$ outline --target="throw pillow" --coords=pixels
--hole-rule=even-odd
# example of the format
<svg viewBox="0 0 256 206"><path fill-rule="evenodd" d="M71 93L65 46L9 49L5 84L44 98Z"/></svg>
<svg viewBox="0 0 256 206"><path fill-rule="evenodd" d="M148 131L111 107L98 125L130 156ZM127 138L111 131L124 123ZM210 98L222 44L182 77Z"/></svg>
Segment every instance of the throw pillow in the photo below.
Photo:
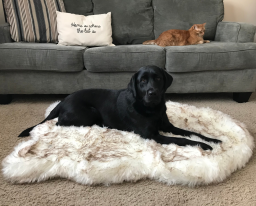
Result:
<svg viewBox="0 0 256 206"><path fill-rule="evenodd" d="M94 15L86 16L73 14L60 12L57 11L57 20L58 40L60 45L71 45L94 46L105 46L112 45L112 35L111 18L111 14L110 12L106 14Z"/></svg>
<svg viewBox="0 0 256 206"><path fill-rule="evenodd" d="M12 39L17 42L23 41L28 42L37 42L46 43L50 42L57 43L57 30L56 15L56 11L60 11L65 12L65 8L64 5L63 0L3 0L5 12L7 17L7 20L10 25L10 31Z"/></svg>

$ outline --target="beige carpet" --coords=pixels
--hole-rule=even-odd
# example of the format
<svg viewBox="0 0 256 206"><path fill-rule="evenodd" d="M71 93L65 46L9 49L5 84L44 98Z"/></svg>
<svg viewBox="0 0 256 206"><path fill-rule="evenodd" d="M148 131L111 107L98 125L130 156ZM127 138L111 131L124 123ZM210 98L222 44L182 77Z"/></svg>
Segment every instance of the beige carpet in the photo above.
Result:
<svg viewBox="0 0 256 206"><path fill-rule="evenodd" d="M134 183L125 183L117 185L105 186L84 186L65 179L58 179L50 180L37 184L13 185L5 181L0 174L0 205L20 205L24 206L31 205L56 205L60 206L65 205L112 205L110 206L119 205L145 205L149 206L162 205L191 205L195 206L204 205L237 205L256 206L256 157L255 152L252 158L245 168L233 173L228 179L221 183L217 184L192 188L185 186L169 186L154 181L144 180ZM42 121L45 110L52 102L63 98L63 96L45 95L34 95L30 96L20 95L16 95L12 103L8 105L0 105L0 161L10 153L15 145L20 141L17 137L22 130L35 124ZM246 124L252 135L256 138L256 92L251 97L248 103L239 104L233 101L231 94L182 94L168 95L168 99L179 102L194 105L198 107L210 107L228 114Z"/></svg>

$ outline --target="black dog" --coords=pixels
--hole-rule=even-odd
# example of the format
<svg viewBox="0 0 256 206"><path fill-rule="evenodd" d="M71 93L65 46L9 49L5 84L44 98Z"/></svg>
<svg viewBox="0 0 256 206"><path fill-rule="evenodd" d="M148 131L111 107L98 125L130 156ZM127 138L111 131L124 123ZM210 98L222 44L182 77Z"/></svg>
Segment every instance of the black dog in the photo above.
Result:
<svg viewBox="0 0 256 206"><path fill-rule="evenodd" d="M170 132L177 135L188 136L195 135L207 141L211 141L215 143L220 143L221 141L215 139L211 139L199 134L181 129L177 128L170 123L167 116L164 96L165 92L174 79L165 71L155 66L147 66L141 68L131 79L127 89L119 90L89 89L78 91L68 96L54 108L46 119L41 123L58 117L57 125L64 126L91 126L95 124L125 131L132 131L144 138L155 140L157 143L166 144L174 143L181 146L192 145L198 145L205 150L212 149L212 147L203 143L189 140L184 138L168 137L159 134L159 131ZM24 130L19 136L20 137L29 136L29 132L36 126Z"/></svg>

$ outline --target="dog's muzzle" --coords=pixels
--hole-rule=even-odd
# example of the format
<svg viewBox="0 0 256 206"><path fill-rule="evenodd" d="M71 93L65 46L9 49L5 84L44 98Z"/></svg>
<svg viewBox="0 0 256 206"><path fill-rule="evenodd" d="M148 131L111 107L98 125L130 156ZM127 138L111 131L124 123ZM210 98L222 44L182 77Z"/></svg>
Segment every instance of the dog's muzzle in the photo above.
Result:
<svg viewBox="0 0 256 206"><path fill-rule="evenodd" d="M159 95L157 91L152 89L149 89L146 94L144 98L144 105L147 106L151 107L155 106L161 102L161 95Z"/></svg>

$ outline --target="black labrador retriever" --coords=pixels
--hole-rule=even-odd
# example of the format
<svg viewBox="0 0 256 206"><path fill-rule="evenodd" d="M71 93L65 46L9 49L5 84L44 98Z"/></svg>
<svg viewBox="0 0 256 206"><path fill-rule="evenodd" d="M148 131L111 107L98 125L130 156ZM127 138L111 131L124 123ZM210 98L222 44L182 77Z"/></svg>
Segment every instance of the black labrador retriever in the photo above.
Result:
<svg viewBox="0 0 256 206"><path fill-rule="evenodd" d="M198 145L205 150L211 150L212 147L201 142L193 141L184 138L168 137L159 134L159 131L170 132L177 135L188 136L195 135L204 140L216 143L220 143L221 141L214 139L208 138L200 134L177 128L170 123L166 114L165 97L165 92L172 83L173 77L163 70L155 66L146 66L141 68L138 72L133 75L127 89L119 90L93 89L87 89L78 91L69 95L54 108L46 119L39 124L58 117L57 125L64 126L91 126L95 124L124 131L132 131L144 138L148 139L152 139L161 144L168 144L172 143L180 146L193 145L191 146ZM29 136L29 132L36 126L34 126L23 131L19 136L20 137Z"/></svg>

